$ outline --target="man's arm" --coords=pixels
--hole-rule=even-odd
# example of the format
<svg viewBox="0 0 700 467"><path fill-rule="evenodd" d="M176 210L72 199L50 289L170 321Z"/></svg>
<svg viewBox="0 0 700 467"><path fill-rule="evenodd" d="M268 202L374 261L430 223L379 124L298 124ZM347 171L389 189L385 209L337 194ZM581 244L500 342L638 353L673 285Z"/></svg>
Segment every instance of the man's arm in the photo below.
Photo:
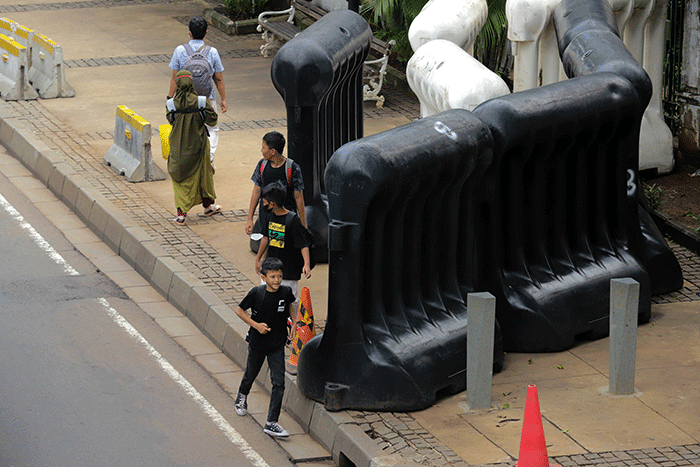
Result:
<svg viewBox="0 0 700 467"><path fill-rule="evenodd" d="M213 74L213 79L221 98L220 106L222 113L227 113L227 105L225 88L223 75L220 71Z"/></svg>
<svg viewBox="0 0 700 467"><path fill-rule="evenodd" d="M237 316L241 319L247 324L257 330L260 334L264 334L270 331L270 329L266 323L260 323L253 320L242 308L238 307L236 311Z"/></svg>
<svg viewBox="0 0 700 467"><path fill-rule="evenodd" d="M248 236L252 233L254 223L253 222L253 216L256 208L259 202L261 194L261 187L254 185L252 192L251 197L245 231Z"/></svg>
<svg viewBox="0 0 700 467"><path fill-rule="evenodd" d="M305 215L305 209L303 193L302 191L294 191L294 195L295 201L297 208L297 213L302 223L306 227L307 225Z"/></svg>
<svg viewBox="0 0 700 467"><path fill-rule="evenodd" d="M169 97L174 97L177 88L176 81L176 76L178 72L177 70L173 70L171 78L170 86L168 94Z"/></svg>

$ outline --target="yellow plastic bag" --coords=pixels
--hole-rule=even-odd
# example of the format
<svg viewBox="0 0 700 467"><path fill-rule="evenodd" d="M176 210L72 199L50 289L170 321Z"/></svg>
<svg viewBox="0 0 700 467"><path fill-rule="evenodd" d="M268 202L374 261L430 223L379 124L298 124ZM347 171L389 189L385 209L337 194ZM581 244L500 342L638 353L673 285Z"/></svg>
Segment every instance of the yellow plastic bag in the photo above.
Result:
<svg viewBox="0 0 700 467"><path fill-rule="evenodd" d="M159 127L162 155L163 159L167 160L170 152L169 137L172 129L172 125L168 123L169 124L161 124Z"/></svg>

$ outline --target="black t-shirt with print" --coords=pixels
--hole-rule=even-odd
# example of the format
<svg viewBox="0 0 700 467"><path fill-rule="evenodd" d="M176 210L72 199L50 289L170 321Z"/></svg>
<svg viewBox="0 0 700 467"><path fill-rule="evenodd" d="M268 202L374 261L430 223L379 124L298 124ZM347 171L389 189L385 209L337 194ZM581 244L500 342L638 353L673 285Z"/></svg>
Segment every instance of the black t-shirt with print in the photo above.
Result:
<svg viewBox="0 0 700 467"><path fill-rule="evenodd" d="M252 289L241 302L239 306L244 310L252 309L251 317L254 321L266 323L271 330L265 334L261 334L251 326L249 333L250 338L249 343L250 347L256 350L267 352L276 350L285 345L287 337L287 319L289 315L289 305L295 302L295 297L290 287L283 285L275 292L267 291L266 285L263 284ZM262 301L258 297L262 294Z"/></svg>
<svg viewBox="0 0 700 467"><path fill-rule="evenodd" d="M306 237L304 227L298 215L291 213L281 216L270 214L267 225L263 227L261 233L268 238L267 257L275 257L280 259L283 263L283 279L288 280L300 280L304 263L300 248L309 247Z"/></svg>

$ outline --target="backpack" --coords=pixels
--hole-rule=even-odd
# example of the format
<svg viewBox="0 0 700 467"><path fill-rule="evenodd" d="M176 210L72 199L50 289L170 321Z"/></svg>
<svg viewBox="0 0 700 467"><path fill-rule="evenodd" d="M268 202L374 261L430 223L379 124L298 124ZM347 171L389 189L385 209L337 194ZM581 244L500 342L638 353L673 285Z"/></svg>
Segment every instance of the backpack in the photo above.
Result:
<svg viewBox="0 0 700 467"><path fill-rule="evenodd" d="M166 110L168 110L167 118L171 125L174 123L175 114L180 113L190 113L199 112L201 118L204 123L205 119L205 114L204 110L206 107L207 100L206 96L201 96L201 94L198 98L198 105L197 109L188 109L180 110L176 109L174 102L174 98L171 98L166 101ZM205 125L207 136L209 136L209 132Z"/></svg>
<svg viewBox="0 0 700 467"><path fill-rule="evenodd" d="M285 170L287 179L287 183L290 188L292 187L292 172L293 160L289 158L286 158L285 165ZM262 178L263 172L269 160L263 159L260 166L260 170L261 184L262 182Z"/></svg>
<svg viewBox="0 0 700 467"><path fill-rule="evenodd" d="M308 244L309 254L309 259L310 269L314 268L316 264L315 251L315 238L313 232L307 227L301 224L305 242ZM285 231L289 232L291 228L291 223L294 216L297 216L297 214L293 212L289 212L285 219Z"/></svg>
<svg viewBox="0 0 700 467"><path fill-rule="evenodd" d="M213 69L207 57L211 48L210 46L205 45L196 52L194 52L188 42L184 46L188 54L188 57L184 64L183 68L191 72L195 91L201 96L210 96L212 91L212 85Z"/></svg>

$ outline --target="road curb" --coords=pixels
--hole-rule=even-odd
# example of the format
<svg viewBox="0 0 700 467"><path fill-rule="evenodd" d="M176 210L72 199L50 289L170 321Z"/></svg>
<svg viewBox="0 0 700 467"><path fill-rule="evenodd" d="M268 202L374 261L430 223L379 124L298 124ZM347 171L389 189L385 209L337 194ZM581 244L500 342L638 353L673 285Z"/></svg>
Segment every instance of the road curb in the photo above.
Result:
<svg viewBox="0 0 700 467"><path fill-rule="evenodd" d="M151 284L154 288L187 317L225 354L243 369L246 365L247 345L245 338L248 328L216 294L170 255L147 233L94 188L88 181L74 170L67 159L51 149L28 129L23 127L21 120L15 118L5 102L0 100L0 143L44 184L102 240ZM332 413L325 410L324 406L305 397L298 388L295 377L287 373L284 410L331 454L336 465L346 459L359 467L374 465L382 453L378 445L358 427L347 412ZM271 387L265 372L256 379L270 393Z"/></svg>
<svg viewBox="0 0 700 467"><path fill-rule="evenodd" d="M697 232L675 221L665 214L653 211L651 213L652 218L659 229L665 235L672 239L673 241L697 254L700 254L700 234Z"/></svg>

